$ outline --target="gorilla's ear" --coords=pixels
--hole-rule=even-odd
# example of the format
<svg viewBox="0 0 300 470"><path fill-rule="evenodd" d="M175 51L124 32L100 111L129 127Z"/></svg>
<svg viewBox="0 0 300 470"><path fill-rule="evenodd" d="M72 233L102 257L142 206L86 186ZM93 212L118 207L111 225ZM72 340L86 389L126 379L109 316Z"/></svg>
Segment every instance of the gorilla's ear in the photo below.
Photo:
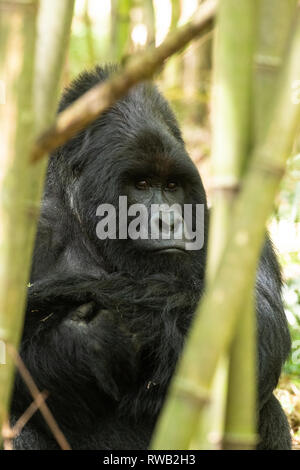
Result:
<svg viewBox="0 0 300 470"><path fill-rule="evenodd" d="M50 181L57 178L57 182L62 184L65 188L69 181L80 176L88 160L87 156L89 155L88 148L89 143L90 129L85 129L69 140L61 147L57 149L51 154L49 162L48 174L50 177Z"/></svg>

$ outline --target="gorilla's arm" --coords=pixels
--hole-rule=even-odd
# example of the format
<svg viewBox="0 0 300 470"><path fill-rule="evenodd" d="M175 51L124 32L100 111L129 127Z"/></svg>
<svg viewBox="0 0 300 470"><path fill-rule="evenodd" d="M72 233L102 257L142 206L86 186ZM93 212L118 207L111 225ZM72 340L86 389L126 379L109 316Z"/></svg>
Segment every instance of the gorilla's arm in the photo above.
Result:
<svg viewBox="0 0 300 470"><path fill-rule="evenodd" d="M119 324L119 315L115 316L112 312L125 311L135 305L143 309L157 310L158 316L169 280L163 281L163 277L150 283L149 278L144 286L142 281L132 283L120 276L101 280L94 278L47 279L36 283L29 289L28 305L21 354L41 390L49 390L56 407L61 405L65 412L66 402L70 404L72 416L76 415L73 408L77 404L80 409L106 406L107 400L113 403L134 380L134 375L137 370L136 357L136 350L129 333ZM256 294L258 333L259 398L260 409L267 402L277 384L281 369L290 349L290 338L281 298L281 278L278 264L271 243L267 240L262 252L256 283ZM19 379L16 388L21 388ZM99 402L99 388L102 393Z"/></svg>
<svg viewBox="0 0 300 470"><path fill-rule="evenodd" d="M99 304L92 300L93 296L88 287L96 281L79 279L77 283L73 281L40 281L29 288L29 292L21 355L40 390L47 390L49 394L48 402L53 412L59 416L68 416L68 421L76 421L77 410L93 419L95 412L105 411L109 401L110 407L117 402L122 393L134 380L134 350L126 332L121 329L116 318ZM32 399L20 377L16 377L15 392L18 398L17 402L21 413Z"/></svg>
<svg viewBox="0 0 300 470"><path fill-rule="evenodd" d="M262 252L256 282L256 306L257 312L258 356L259 382L259 404L261 409L268 400L277 384L281 371L282 366L288 356L290 349L290 337L281 297L281 290L282 286L280 270L271 242L267 239Z"/></svg>

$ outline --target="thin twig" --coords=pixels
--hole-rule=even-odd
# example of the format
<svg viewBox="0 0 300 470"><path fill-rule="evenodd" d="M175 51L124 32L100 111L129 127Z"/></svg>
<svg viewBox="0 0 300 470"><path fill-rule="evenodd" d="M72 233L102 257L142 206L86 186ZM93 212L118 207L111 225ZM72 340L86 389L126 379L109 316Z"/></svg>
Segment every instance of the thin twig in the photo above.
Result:
<svg viewBox="0 0 300 470"><path fill-rule="evenodd" d="M7 349L9 353L13 359L20 373L20 374L28 388L35 402L39 407L40 411L49 427L54 437L62 450L72 450L64 435L60 429L45 401L40 401L40 392L37 387L25 365L22 360L19 354L12 344L7 344Z"/></svg>
<svg viewBox="0 0 300 470"><path fill-rule="evenodd" d="M4 450L13 450L13 440L20 434L22 430L33 415L40 407L41 403L45 401L49 394L45 391L38 395L38 397L34 400L17 421L12 428L7 420L3 427L2 434L4 441Z"/></svg>
<svg viewBox="0 0 300 470"><path fill-rule="evenodd" d="M6 450L13 450L13 445L12 441L14 436L8 420L6 420L3 424L2 428L3 444L3 449Z"/></svg>
<svg viewBox="0 0 300 470"><path fill-rule="evenodd" d="M60 146L93 121L101 114L110 107L119 99L128 92L131 87L139 82L150 78L154 73L164 62L168 57L180 50L196 37L204 31L206 32L215 15L218 0L206 0L199 8L197 13L188 24L170 33L166 38L161 45L156 48L150 47L143 52L135 55L129 59L119 72L115 74L108 80L97 85L83 95L57 116L56 120L51 127L39 136L34 145L31 157L32 162L39 160L42 156Z"/></svg>
<svg viewBox="0 0 300 470"><path fill-rule="evenodd" d="M49 395L47 391L44 391L40 393L25 411L17 421L13 427L11 429L12 432L14 437L15 437L20 434L20 433L24 427L34 414L41 406L42 402L43 404Z"/></svg>

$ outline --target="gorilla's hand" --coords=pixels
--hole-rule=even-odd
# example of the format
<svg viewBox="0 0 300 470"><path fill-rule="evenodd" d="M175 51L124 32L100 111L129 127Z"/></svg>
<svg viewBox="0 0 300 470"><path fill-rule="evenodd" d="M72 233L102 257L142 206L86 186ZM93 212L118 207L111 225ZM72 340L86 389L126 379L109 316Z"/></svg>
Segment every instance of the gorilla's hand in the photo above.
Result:
<svg viewBox="0 0 300 470"><path fill-rule="evenodd" d="M39 389L49 391L49 397L47 401L55 414L60 414L63 409L63 415L76 417L76 407L92 417L106 410L108 401L111 407L125 393L133 387L135 380L137 352L133 337L122 324L121 313L115 308L110 310L106 308L107 303L94 300L93 292L100 287L98 282L94 288L94 280L76 280L72 283L48 280L36 282L30 287L29 292L21 355ZM25 407L32 401L19 375L16 381L16 392L25 398ZM88 291L87 285L92 286ZM70 407L70 413L66 412Z"/></svg>
<svg viewBox="0 0 300 470"><path fill-rule="evenodd" d="M133 340L131 336L121 323L116 314L108 310L99 308L95 302L91 301L78 307L70 312L70 313L62 323L61 329L68 328L68 334L74 337L78 336L78 344L84 345L84 353L87 357L86 361L92 375L96 378L99 388L118 402L122 394L132 386L135 380L136 363L136 348Z"/></svg>

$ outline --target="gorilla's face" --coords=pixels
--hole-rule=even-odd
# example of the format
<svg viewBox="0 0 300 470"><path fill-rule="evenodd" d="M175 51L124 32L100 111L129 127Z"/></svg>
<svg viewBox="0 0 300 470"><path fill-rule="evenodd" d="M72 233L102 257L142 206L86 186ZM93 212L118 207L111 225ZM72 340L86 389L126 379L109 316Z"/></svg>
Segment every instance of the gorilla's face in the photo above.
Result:
<svg viewBox="0 0 300 470"><path fill-rule="evenodd" d="M189 265L199 257L199 250L203 249L204 224L196 207L202 205L206 211L205 195L198 172L186 153L182 142L176 140L174 136L159 127L150 129L145 127L134 135L123 139L122 146L114 145L114 141L107 141L105 145L83 171L77 182L78 186L77 199L82 202L78 210L82 224L89 227L90 238L98 248L104 260L116 270L137 270L140 274L141 268L148 272L169 270L171 266ZM95 132L94 138L100 142L103 137L104 128Z"/></svg>
<svg viewBox="0 0 300 470"><path fill-rule="evenodd" d="M155 87L148 85L140 85L73 141L66 145L64 162L67 166L68 177L66 181L70 207L78 222L88 235L94 251L98 252L107 267L113 271L120 271L140 274L160 272L199 270L199 264L204 265L204 250L203 243L206 212L206 196L198 171L187 154L175 119L170 109Z"/></svg>

